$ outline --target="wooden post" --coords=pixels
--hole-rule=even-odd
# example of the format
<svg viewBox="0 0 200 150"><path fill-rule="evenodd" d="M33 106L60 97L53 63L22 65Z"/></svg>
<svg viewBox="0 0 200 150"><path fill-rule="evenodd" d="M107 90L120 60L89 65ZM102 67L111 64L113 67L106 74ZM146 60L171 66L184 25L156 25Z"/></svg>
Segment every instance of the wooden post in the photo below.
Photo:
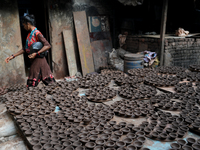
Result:
<svg viewBox="0 0 200 150"><path fill-rule="evenodd" d="M160 38L161 52L161 56L160 65L163 66L164 51L164 46L165 34L166 28L167 14L168 4L168 0L163 0L162 16L161 25Z"/></svg>

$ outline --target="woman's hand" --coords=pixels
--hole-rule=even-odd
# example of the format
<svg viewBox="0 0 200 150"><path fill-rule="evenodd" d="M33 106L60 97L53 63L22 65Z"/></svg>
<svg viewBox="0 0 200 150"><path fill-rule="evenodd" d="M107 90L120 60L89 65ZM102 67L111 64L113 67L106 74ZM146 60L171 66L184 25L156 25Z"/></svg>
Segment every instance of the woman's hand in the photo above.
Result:
<svg viewBox="0 0 200 150"><path fill-rule="evenodd" d="M37 54L35 53L33 53L27 56L31 59L34 59L35 58Z"/></svg>
<svg viewBox="0 0 200 150"><path fill-rule="evenodd" d="M6 63L10 62L9 61L13 59L13 56L9 56L11 57L7 57L5 60Z"/></svg>

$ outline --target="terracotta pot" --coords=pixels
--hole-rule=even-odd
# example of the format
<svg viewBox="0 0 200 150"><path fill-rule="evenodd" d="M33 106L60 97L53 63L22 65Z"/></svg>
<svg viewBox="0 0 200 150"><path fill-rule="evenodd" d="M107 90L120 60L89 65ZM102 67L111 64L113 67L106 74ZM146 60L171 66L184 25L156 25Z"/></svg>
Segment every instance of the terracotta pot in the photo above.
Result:
<svg viewBox="0 0 200 150"><path fill-rule="evenodd" d="M41 150L42 149L42 145L38 144L33 146L33 150Z"/></svg>
<svg viewBox="0 0 200 150"><path fill-rule="evenodd" d="M84 144L90 141L88 137L83 137L85 138L81 138L80 141Z"/></svg>
<svg viewBox="0 0 200 150"><path fill-rule="evenodd" d="M64 149L65 150L74 150L73 146L69 146Z"/></svg>
<svg viewBox="0 0 200 150"><path fill-rule="evenodd" d="M191 146L185 145L181 148L184 150L193 150L193 148Z"/></svg>
<svg viewBox="0 0 200 150"><path fill-rule="evenodd" d="M177 143L181 145L181 147L185 145L186 145L187 142L184 140L177 140Z"/></svg>
<svg viewBox="0 0 200 150"><path fill-rule="evenodd" d="M63 146L67 147L73 144L71 143L73 142L68 141L64 141L66 142L63 142Z"/></svg>
<svg viewBox="0 0 200 150"><path fill-rule="evenodd" d="M137 150L137 147L133 145L128 145L126 149L129 150Z"/></svg>
<svg viewBox="0 0 200 150"><path fill-rule="evenodd" d="M143 143L139 141L137 141L137 140L133 142L133 144L136 148L137 146L137 149L140 149L143 145Z"/></svg>
<svg viewBox="0 0 200 150"><path fill-rule="evenodd" d="M186 141L187 141L187 145L191 146L191 145L195 143L197 141L193 138L187 138Z"/></svg>
<svg viewBox="0 0 200 150"><path fill-rule="evenodd" d="M97 139L95 142L97 146L98 145L103 146L105 144L105 140L101 139Z"/></svg>
<svg viewBox="0 0 200 150"><path fill-rule="evenodd" d="M104 150L106 149L102 146L97 146L93 149L96 150Z"/></svg>
<svg viewBox="0 0 200 150"><path fill-rule="evenodd" d="M164 140L165 139L167 138L167 134L165 133L160 133L159 135L160 139Z"/></svg>
<svg viewBox="0 0 200 150"><path fill-rule="evenodd" d="M122 136L123 134L123 132L121 131L116 131L115 130L114 135L118 136Z"/></svg>
<svg viewBox="0 0 200 150"><path fill-rule="evenodd" d="M130 145L133 141L131 138L127 138L127 137L123 139L123 142L127 143L126 144L126 145Z"/></svg>
<svg viewBox="0 0 200 150"><path fill-rule="evenodd" d="M100 134L100 139L106 140L110 138L110 135L106 134L102 134L101 136Z"/></svg>
<svg viewBox="0 0 200 150"><path fill-rule="evenodd" d="M120 136L112 135L110 138L111 141L115 141L115 142L119 140L120 138Z"/></svg>
<svg viewBox="0 0 200 150"><path fill-rule="evenodd" d="M81 145L83 144L79 141L75 141L72 145L75 147L83 146Z"/></svg>
<svg viewBox="0 0 200 150"><path fill-rule="evenodd" d="M170 144L171 147L175 149L180 149L181 147L181 145L177 143L174 143Z"/></svg>
<svg viewBox="0 0 200 150"><path fill-rule="evenodd" d="M177 134L175 133L169 133L169 137L172 141L173 140L177 137Z"/></svg>
<svg viewBox="0 0 200 150"><path fill-rule="evenodd" d="M183 131L178 131L178 133L177 133L179 138L182 138L185 134L185 132Z"/></svg>
<svg viewBox="0 0 200 150"><path fill-rule="evenodd" d="M147 140L146 139L144 136L140 136L136 138L138 139L137 140L143 143Z"/></svg>
<svg viewBox="0 0 200 150"><path fill-rule="evenodd" d="M194 150L199 150L200 148L200 144L193 144L192 147Z"/></svg>
<svg viewBox="0 0 200 150"><path fill-rule="evenodd" d="M106 147L109 148L114 148L115 146L115 142L111 141L107 141L105 144Z"/></svg>
<svg viewBox="0 0 200 150"><path fill-rule="evenodd" d="M87 142L85 145L85 147L89 149L92 149L97 145L93 142Z"/></svg>
<svg viewBox="0 0 200 150"><path fill-rule="evenodd" d="M134 133L128 133L126 137L127 137L133 140L134 138L135 140L136 136Z"/></svg>
<svg viewBox="0 0 200 150"><path fill-rule="evenodd" d="M123 141L117 141L116 144L117 147L125 147L126 145L127 144Z"/></svg>

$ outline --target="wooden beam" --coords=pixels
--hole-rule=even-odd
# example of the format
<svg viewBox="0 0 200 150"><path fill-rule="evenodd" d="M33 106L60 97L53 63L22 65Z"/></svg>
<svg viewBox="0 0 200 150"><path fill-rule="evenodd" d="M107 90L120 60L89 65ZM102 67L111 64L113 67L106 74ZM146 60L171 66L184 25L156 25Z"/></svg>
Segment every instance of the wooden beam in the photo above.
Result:
<svg viewBox="0 0 200 150"><path fill-rule="evenodd" d="M87 73L95 72L94 71L94 66L92 52L90 43L90 39L89 34L87 21L86 12L84 11L76 11L78 12L73 12L75 26L77 39L78 43L79 52L81 63L82 69L82 73L84 77Z"/></svg>
<svg viewBox="0 0 200 150"><path fill-rule="evenodd" d="M160 39L161 52L161 56L160 65L163 66L164 51L164 45L165 35L166 29L167 15L168 4L168 0L163 0L162 16L161 24Z"/></svg>
<svg viewBox="0 0 200 150"><path fill-rule="evenodd" d="M77 72L77 66L75 54L75 48L73 39L73 35L71 30L63 30L63 35L65 48L67 60L69 73L70 76L74 76Z"/></svg>

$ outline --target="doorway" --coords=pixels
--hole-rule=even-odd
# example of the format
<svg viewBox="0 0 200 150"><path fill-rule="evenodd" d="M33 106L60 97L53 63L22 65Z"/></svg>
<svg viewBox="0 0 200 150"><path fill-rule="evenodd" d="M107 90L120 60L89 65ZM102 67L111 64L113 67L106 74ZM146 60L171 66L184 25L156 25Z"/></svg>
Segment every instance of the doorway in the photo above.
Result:
<svg viewBox="0 0 200 150"><path fill-rule="evenodd" d="M25 13L32 14L35 16L36 24L37 29L40 31L50 44L49 34L48 23L48 16L47 1L43 0L33 0L35 1L29 0L18 0L18 8L20 20L21 36L23 48L25 46L26 40L28 33L23 27L21 20ZM30 61L27 54L25 52L24 55L24 60L26 76L28 76L28 74L30 67ZM47 50L49 51L48 56L47 54L46 59L52 71L52 56L51 49Z"/></svg>

